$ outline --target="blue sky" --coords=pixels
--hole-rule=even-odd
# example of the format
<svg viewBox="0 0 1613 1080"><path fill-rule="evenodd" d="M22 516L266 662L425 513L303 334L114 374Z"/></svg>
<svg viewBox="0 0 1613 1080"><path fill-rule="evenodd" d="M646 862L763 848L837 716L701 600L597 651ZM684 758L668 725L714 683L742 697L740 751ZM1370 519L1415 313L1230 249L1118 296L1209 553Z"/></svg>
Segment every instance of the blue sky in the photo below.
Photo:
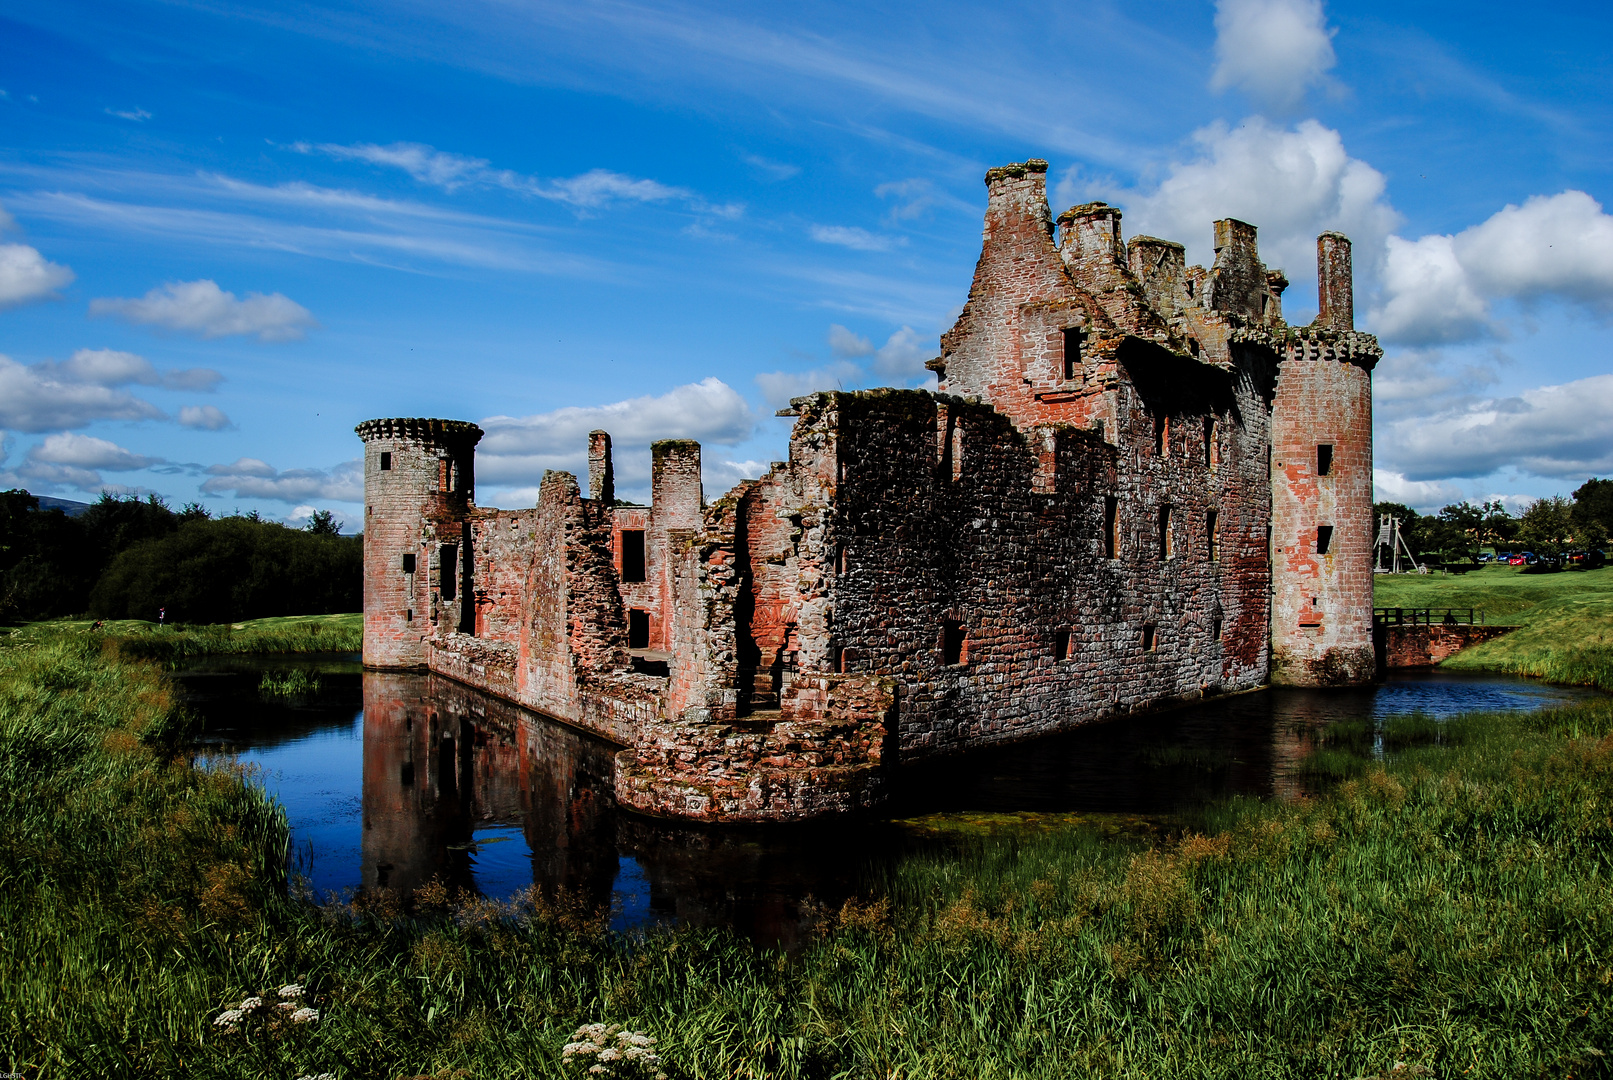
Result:
<svg viewBox="0 0 1613 1080"><path fill-rule="evenodd" d="M299 522L316 506L359 521L358 420L394 414L476 419L489 431L477 460L480 503L529 505L544 468L583 468L587 429L613 430L624 494L644 494L652 438L702 439L708 499L784 454L788 423L771 415L789 397L815 388L926 384L923 365L964 300L978 250L986 167L1031 157L1050 159L1054 208L1099 197L1123 207L1125 231L1173 237L1208 262L1212 219L1230 214L1258 224L1264 260L1288 270L1290 322L1314 316L1314 235L1338 227L1356 241L1358 327L1381 334L1389 353L1376 375L1378 494L1429 509L1460 498L1507 497L1515 506L1613 472L1613 248L1609 9L1602 5L1400 4L1325 4L1310 0L1002 5L346 2L0 3L0 484L72 498L131 490Z"/></svg>

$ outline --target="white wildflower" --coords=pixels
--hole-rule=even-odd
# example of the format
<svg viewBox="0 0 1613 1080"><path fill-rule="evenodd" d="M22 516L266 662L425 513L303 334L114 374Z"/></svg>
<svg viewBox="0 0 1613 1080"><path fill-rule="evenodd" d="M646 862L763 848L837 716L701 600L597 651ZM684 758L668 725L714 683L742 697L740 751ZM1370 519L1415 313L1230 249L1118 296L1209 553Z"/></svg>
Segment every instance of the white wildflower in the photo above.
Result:
<svg viewBox="0 0 1613 1080"><path fill-rule="evenodd" d="M214 1024L221 1027L236 1024L243 1020L245 1016L244 1012L239 1009L229 1009L224 1011L215 1019Z"/></svg>
<svg viewBox="0 0 1613 1080"><path fill-rule="evenodd" d="M320 1012L314 1008L304 1007L298 1009L291 1014L290 1018L293 1023L301 1023L314 1022L320 1020Z"/></svg>
<svg viewBox="0 0 1613 1080"><path fill-rule="evenodd" d="M261 997L253 996L243 1000L238 1007L241 1011L250 1011L256 1009L261 1008L263 1004Z"/></svg>
<svg viewBox="0 0 1613 1080"><path fill-rule="evenodd" d="M596 1064L596 1065L590 1067L588 1072L592 1074L604 1074L608 1072L605 1066Z"/></svg>
<svg viewBox="0 0 1613 1080"><path fill-rule="evenodd" d="M310 1074L298 1077L297 1080L335 1080L334 1074L330 1073L322 1073L320 1074Z"/></svg>
<svg viewBox="0 0 1613 1080"><path fill-rule="evenodd" d="M627 1044L637 1047L647 1047L652 1046L657 1042L654 1038L638 1032L624 1031L617 1036L618 1042Z"/></svg>
<svg viewBox="0 0 1613 1080"><path fill-rule="evenodd" d="M580 1041L566 1044L562 1049L562 1056L567 1057L578 1055L590 1055L598 1052L599 1048L594 1042Z"/></svg>
<svg viewBox="0 0 1613 1080"><path fill-rule="evenodd" d="M602 1049L599 1053L599 1060L602 1062L612 1062L621 1058L621 1052L613 1047L609 1047Z"/></svg>
<svg viewBox="0 0 1613 1080"><path fill-rule="evenodd" d="M588 1039L597 1043L606 1037L607 1027L603 1024L595 1023L580 1027L573 1036L574 1040Z"/></svg>
<svg viewBox="0 0 1613 1080"><path fill-rule="evenodd" d="M298 984L288 984L279 988L276 992L277 996L284 999L294 999L302 997L304 993L304 987Z"/></svg>
<svg viewBox="0 0 1613 1080"><path fill-rule="evenodd" d="M283 1011L292 1011L298 1008L298 1005L293 1002L281 1002L277 1004L276 1008Z"/></svg>

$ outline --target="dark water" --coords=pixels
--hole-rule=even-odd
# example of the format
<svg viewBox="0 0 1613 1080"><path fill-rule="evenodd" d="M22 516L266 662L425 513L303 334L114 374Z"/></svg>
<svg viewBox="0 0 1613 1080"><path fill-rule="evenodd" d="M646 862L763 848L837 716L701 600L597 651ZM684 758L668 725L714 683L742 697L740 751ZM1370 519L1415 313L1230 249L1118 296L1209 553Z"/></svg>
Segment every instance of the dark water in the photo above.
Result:
<svg viewBox="0 0 1613 1080"><path fill-rule="evenodd" d="M222 659L179 675L190 703L205 719L204 741L232 750L262 770L264 784L287 807L304 868L317 893L333 895L384 888L407 893L435 878L500 899L532 886L569 890L595 904L611 903L618 929L660 921L729 925L765 941L792 941L815 903L835 904L855 891L867 867L927 842L956 820L996 814L1081 814L1158 818L1231 793L1284 798L1307 790L1299 764L1329 722L1421 712L1441 717L1476 710L1536 709L1583 700L1591 693L1505 677L1421 673L1347 691L1270 690L1122 720L907 769L896 780L891 804L879 818L781 827L699 827L655 821L616 809L610 787L615 746L439 677L363 672L354 657ZM298 668L319 674L319 691L291 699L267 697L258 689L264 671Z"/></svg>

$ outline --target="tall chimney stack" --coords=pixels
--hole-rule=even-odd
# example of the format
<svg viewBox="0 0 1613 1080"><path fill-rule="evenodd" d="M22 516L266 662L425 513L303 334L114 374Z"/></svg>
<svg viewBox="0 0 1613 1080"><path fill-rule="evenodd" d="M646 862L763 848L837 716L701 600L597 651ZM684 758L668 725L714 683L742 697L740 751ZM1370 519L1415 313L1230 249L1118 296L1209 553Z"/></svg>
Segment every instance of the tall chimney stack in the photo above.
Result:
<svg viewBox="0 0 1613 1080"><path fill-rule="evenodd" d="M610 434L603 430L594 430L589 433L589 452L588 456L589 474L589 498L610 504L614 501L614 481Z"/></svg>
<svg viewBox="0 0 1613 1080"><path fill-rule="evenodd" d="M1317 240L1318 265L1319 311L1316 325L1340 331L1353 331L1353 293L1351 241L1341 233L1323 232Z"/></svg>

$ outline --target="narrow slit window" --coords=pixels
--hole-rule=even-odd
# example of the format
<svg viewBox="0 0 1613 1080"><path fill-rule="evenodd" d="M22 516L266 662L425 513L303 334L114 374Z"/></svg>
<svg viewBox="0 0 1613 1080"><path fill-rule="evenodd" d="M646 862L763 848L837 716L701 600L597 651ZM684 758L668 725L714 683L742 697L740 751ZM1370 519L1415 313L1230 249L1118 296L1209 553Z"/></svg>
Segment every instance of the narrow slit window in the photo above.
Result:
<svg viewBox="0 0 1613 1080"><path fill-rule="evenodd" d="M944 619L942 629L942 661L944 666L957 666L968 663L968 648L967 633L961 621L950 619Z"/></svg>
<svg viewBox="0 0 1613 1080"><path fill-rule="evenodd" d="M1116 497L1111 496L1104 499L1104 533L1105 557L1111 559L1117 558L1118 548L1118 506Z"/></svg>
<svg viewBox="0 0 1613 1080"><path fill-rule="evenodd" d="M1053 642L1055 660L1062 662L1070 658L1071 631L1067 629L1055 630Z"/></svg>
<svg viewBox="0 0 1613 1080"><path fill-rule="evenodd" d="M388 451L384 451L380 453L379 469L383 471L390 471L392 467L392 453Z"/></svg>
<svg viewBox="0 0 1613 1080"><path fill-rule="evenodd" d="M1214 418L1206 418L1204 422L1204 440L1203 461L1206 468L1214 469L1218 463L1216 452L1216 424Z"/></svg>
<svg viewBox="0 0 1613 1080"><path fill-rule="evenodd" d="M649 612L639 609L629 609L628 644L629 649L647 649L649 642Z"/></svg>
<svg viewBox="0 0 1613 1080"><path fill-rule="evenodd" d="M1083 331L1079 328L1067 328L1062 331L1063 353L1062 357L1063 377L1066 381L1082 378L1082 355L1081 350Z"/></svg>
<svg viewBox="0 0 1613 1080"><path fill-rule="evenodd" d="M1159 533L1158 542L1160 559L1169 561L1173 556L1173 541L1171 525L1172 509L1169 505L1160 507L1158 516L1159 526Z"/></svg>
<svg viewBox="0 0 1613 1080"><path fill-rule="evenodd" d="M1330 476L1333 466L1333 444L1318 444L1317 449L1317 476Z"/></svg>
<svg viewBox="0 0 1613 1080"><path fill-rule="evenodd" d="M644 530L621 530L621 565L622 581L629 583L643 582L646 578L645 535Z"/></svg>
<svg viewBox="0 0 1613 1080"><path fill-rule="evenodd" d="M1217 615L1212 618L1211 623L1211 637L1214 642L1221 642L1223 626L1221 616Z"/></svg>
<svg viewBox="0 0 1613 1080"><path fill-rule="evenodd" d="M1316 542L1316 554L1325 555L1329 553L1333 532L1333 527L1329 525L1321 525L1317 527Z"/></svg>
<svg viewBox="0 0 1613 1080"><path fill-rule="evenodd" d="M1164 456L1168 454L1169 440L1169 418L1165 416L1155 416L1154 421L1154 451L1157 456Z"/></svg>
<svg viewBox="0 0 1613 1080"><path fill-rule="evenodd" d="M963 459L963 432L960 425L954 425L951 432L950 459L951 480L956 481L961 478Z"/></svg>
<svg viewBox="0 0 1613 1080"><path fill-rule="evenodd" d="M412 553L407 554L403 554L401 560L402 572L406 574L414 574L416 571L416 555Z"/></svg>
<svg viewBox="0 0 1613 1080"><path fill-rule="evenodd" d="M457 574L458 546L454 544L441 545L439 556L439 590L443 601L453 601L457 594Z"/></svg>
<svg viewBox="0 0 1613 1080"><path fill-rule="evenodd" d="M1148 624L1143 627L1142 640L1142 648L1145 653L1151 653L1156 651L1157 641L1156 627L1152 624Z"/></svg>
<svg viewBox="0 0 1613 1080"><path fill-rule="evenodd" d="M1210 561L1217 561L1219 557L1219 539L1218 535L1219 517L1217 510L1208 510L1206 518L1206 532L1207 554Z"/></svg>

